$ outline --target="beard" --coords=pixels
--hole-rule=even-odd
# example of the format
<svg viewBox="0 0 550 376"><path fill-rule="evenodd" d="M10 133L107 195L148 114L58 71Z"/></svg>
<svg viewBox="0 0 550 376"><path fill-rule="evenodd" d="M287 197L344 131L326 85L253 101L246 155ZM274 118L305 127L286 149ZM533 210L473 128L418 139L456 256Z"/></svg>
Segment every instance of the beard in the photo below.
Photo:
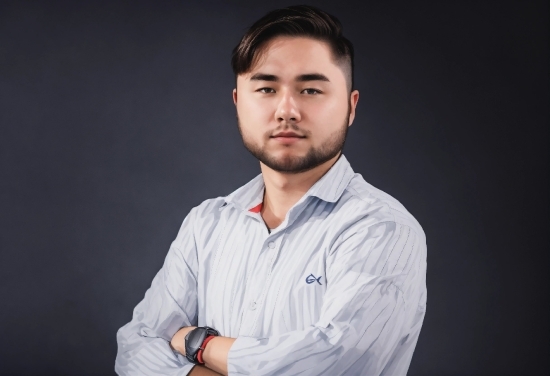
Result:
<svg viewBox="0 0 550 376"><path fill-rule="evenodd" d="M258 160L271 169L282 173L295 174L310 170L328 161L337 155L343 149L349 127L349 117L350 113L349 111L340 128L331 134L317 147L310 147L305 156L299 156L289 155L278 158L272 155L264 148L248 139L244 134L239 119L238 126L245 148ZM303 130L294 124L289 124L288 128L301 133L307 137L312 133ZM271 132L267 132L265 136L269 139Z"/></svg>

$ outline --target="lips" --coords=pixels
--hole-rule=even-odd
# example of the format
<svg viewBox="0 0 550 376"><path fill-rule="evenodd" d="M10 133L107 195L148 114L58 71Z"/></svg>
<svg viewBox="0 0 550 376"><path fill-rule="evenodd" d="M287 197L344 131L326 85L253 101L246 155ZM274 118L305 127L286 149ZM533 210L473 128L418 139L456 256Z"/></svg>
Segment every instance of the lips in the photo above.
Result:
<svg viewBox="0 0 550 376"><path fill-rule="evenodd" d="M307 138L305 137L293 132L282 132L272 136L273 141L279 144L286 145L286 146L298 143L303 139Z"/></svg>
<svg viewBox="0 0 550 376"><path fill-rule="evenodd" d="M276 138L304 138L306 137L293 132L281 132L271 137Z"/></svg>

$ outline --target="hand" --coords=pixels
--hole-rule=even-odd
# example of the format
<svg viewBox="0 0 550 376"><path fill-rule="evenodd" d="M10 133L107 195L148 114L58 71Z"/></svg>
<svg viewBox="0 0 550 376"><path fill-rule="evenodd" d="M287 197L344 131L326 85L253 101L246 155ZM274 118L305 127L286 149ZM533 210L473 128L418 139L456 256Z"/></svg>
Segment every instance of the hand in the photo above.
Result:
<svg viewBox="0 0 550 376"><path fill-rule="evenodd" d="M186 355L185 350L185 336L192 330L196 328L197 327L192 326L190 327L184 327L179 330L179 331L175 333L170 342L171 347L184 356Z"/></svg>
<svg viewBox="0 0 550 376"><path fill-rule="evenodd" d="M209 369L209 368L203 366L197 365L196 364L188 374L188 376L217 376L221 375L221 374Z"/></svg>

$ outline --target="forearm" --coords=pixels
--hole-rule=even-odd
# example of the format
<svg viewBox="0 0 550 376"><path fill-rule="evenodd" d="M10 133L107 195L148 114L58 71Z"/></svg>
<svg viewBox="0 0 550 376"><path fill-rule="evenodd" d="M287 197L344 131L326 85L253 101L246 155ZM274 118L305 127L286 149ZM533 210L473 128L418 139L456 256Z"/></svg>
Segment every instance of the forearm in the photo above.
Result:
<svg viewBox="0 0 550 376"><path fill-rule="evenodd" d="M170 349L166 340L159 338L151 338L143 337L138 341L131 341L125 349L119 348L115 363L116 374L129 376L132 375L149 375L151 376L160 374L167 375L180 376L187 375L193 366L193 364L187 361L184 357L178 356Z"/></svg>
<svg viewBox="0 0 550 376"><path fill-rule="evenodd" d="M117 331L117 339L118 349L115 364L116 372L120 375L186 375L191 369L193 365L180 355L175 354L169 346L170 337L182 324L188 322L187 314L177 314L178 306L159 286L159 278L154 279L152 288L147 292L144 300L136 307L132 320ZM151 300L152 294L163 297L164 304L154 305ZM175 312L170 314L165 314L165 310ZM164 307L164 311L157 308Z"/></svg>
<svg viewBox="0 0 550 376"><path fill-rule="evenodd" d="M203 359L207 367L215 371L224 375L228 375L228 369L227 365L228 355L230 349L236 339L227 337L216 337L210 341L206 347L203 354Z"/></svg>

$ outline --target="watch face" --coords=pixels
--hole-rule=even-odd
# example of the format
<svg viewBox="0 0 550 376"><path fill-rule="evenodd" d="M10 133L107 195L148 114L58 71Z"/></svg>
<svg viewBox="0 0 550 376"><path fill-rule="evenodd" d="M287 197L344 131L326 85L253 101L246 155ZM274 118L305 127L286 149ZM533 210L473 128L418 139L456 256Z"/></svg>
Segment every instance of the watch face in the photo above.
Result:
<svg viewBox="0 0 550 376"><path fill-rule="evenodd" d="M187 334L185 338L185 342L186 358L191 362L195 364L199 364L197 360L197 354L204 340L207 335L207 329L199 327L192 330Z"/></svg>

